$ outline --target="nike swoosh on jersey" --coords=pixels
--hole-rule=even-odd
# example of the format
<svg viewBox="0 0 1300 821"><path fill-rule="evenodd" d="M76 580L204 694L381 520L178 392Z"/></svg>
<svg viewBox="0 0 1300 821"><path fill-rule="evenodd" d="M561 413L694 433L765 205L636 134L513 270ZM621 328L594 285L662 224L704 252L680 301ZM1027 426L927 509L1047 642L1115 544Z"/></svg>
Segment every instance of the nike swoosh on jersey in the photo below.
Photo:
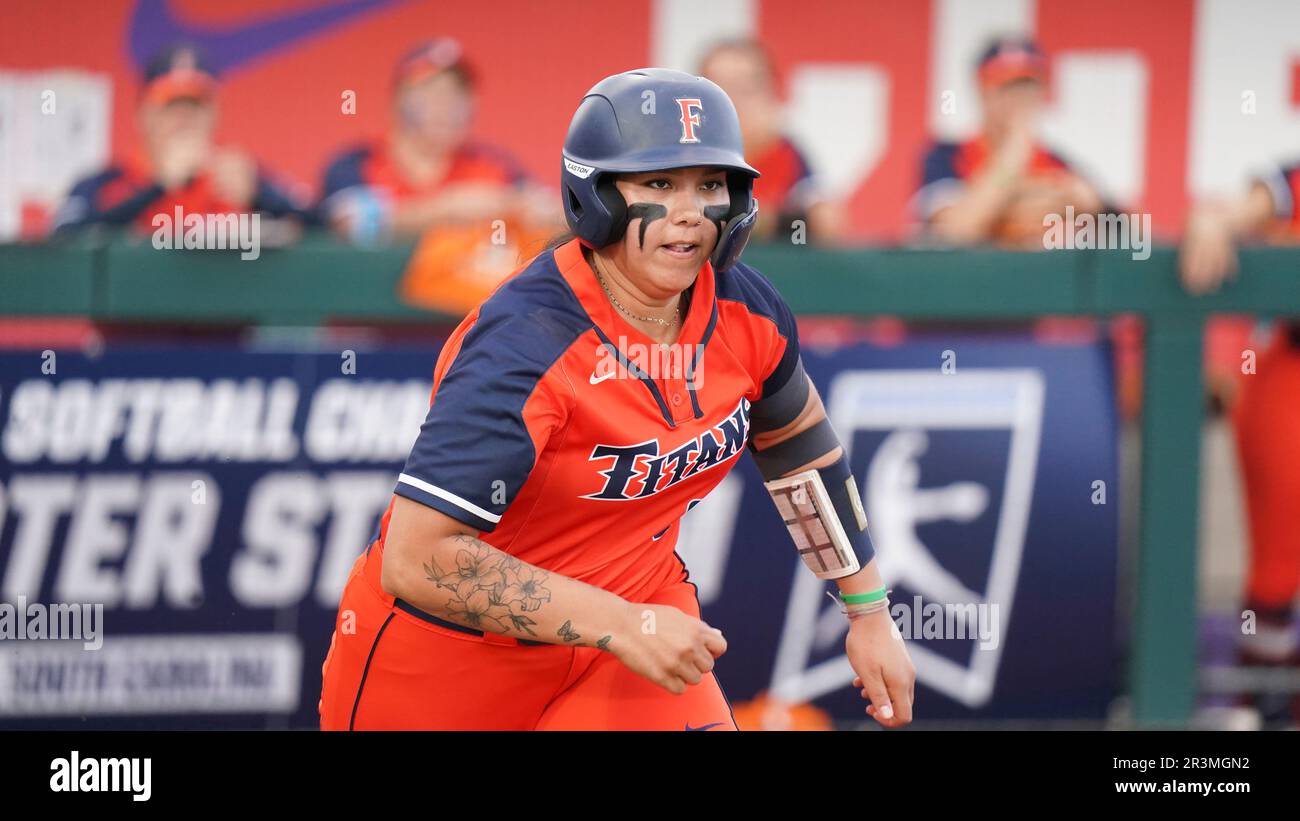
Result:
<svg viewBox="0 0 1300 821"><path fill-rule="evenodd" d="M351 0L320 7L269 16L233 27L206 26L185 21L174 12L168 0L138 0L128 25L129 50L136 65L142 68L156 51L165 46L182 42L196 46L204 53L213 70L220 74L367 13L406 2L406 0Z"/></svg>
<svg viewBox="0 0 1300 821"><path fill-rule="evenodd" d="M687 731L700 731L707 730L713 727L722 726L722 722L717 722L695 727L691 727L687 721L684 728Z"/></svg>
<svg viewBox="0 0 1300 821"><path fill-rule="evenodd" d="M604 381L617 375L617 370L612 370L602 375L598 378L594 371L589 378L590 384L594 385Z"/></svg>

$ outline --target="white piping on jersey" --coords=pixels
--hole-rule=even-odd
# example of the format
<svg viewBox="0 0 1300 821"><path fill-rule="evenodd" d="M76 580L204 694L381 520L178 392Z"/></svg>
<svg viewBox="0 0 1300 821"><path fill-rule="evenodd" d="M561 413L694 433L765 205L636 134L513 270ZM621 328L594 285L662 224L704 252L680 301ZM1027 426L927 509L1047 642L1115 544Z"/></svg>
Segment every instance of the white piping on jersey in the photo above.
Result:
<svg viewBox="0 0 1300 821"><path fill-rule="evenodd" d="M493 514L452 493L415 477L402 473L399 477L399 482L405 483L423 491L443 499L494 524L500 522L501 516Z"/></svg>

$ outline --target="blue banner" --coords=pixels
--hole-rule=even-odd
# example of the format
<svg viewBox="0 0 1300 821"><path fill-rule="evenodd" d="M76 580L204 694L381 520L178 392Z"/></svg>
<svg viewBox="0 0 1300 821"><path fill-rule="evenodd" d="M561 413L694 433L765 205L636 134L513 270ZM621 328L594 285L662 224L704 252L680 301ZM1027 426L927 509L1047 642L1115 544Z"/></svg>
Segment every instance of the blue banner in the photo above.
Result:
<svg viewBox="0 0 1300 821"><path fill-rule="evenodd" d="M314 727L320 675L339 595L351 562L370 540L428 404L435 348L395 348L331 353L263 352L229 347L112 348L102 353L0 353L0 601L0 727ZM1108 348L945 339L881 349L863 345L804 353L805 363L850 454L899 626L918 669L917 718L1100 718L1115 692L1116 426ZM864 718L843 651L845 621L824 594L829 587L804 571L749 459L687 516L679 549L699 590L705 619L725 632L730 645L716 672L737 713L761 712L779 725L782 704L827 722Z"/></svg>

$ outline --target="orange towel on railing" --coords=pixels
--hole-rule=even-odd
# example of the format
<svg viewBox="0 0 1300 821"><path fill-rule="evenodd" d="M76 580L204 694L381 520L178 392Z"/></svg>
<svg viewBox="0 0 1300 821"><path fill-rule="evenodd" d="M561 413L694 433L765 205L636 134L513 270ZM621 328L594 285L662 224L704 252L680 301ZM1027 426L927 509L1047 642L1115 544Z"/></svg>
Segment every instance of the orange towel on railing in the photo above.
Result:
<svg viewBox="0 0 1300 821"><path fill-rule="evenodd" d="M533 227L521 220L500 220L456 226L440 227L429 231L421 238L406 268L399 289L400 298L409 304L457 316L465 315L489 295L499 282L528 260L543 250L552 230Z"/></svg>

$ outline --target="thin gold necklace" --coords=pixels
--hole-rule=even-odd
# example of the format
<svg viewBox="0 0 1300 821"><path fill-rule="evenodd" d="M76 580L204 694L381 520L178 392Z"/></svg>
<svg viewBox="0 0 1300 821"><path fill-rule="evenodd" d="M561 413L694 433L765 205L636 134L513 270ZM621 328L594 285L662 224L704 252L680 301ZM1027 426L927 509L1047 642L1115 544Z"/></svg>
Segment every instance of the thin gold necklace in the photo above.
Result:
<svg viewBox="0 0 1300 821"><path fill-rule="evenodd" d="M666 327L672 327L680 318L680 297L679 304L675 308L674 318L671 322L657 317L641 316L634 314L620 303L609 288L601 271L595 255L593 253L593 269L599 282L614 306L624 314L629 317L640 321L653 322L660 324Z"/></svg>

